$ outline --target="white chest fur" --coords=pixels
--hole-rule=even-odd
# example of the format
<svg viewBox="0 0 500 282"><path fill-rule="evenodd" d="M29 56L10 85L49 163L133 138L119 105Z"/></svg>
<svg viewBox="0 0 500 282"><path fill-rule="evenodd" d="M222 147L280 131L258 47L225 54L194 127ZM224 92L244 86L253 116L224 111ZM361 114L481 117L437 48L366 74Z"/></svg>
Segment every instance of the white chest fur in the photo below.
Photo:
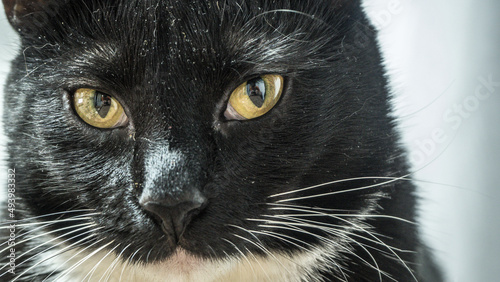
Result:
<svg viewBox="0 0 500 282"><path fill-rule="evenodd" d="M312 268L322 260L320 252L304 252L292 256L279 254L274 254L263 257L257 257L250 254L242 258L230 258L216 261L204 260L195 257L180 249L170 258L164 262L152 264L134 264L118 259L116 255L106 252L99 252L94 254L82 252L76 250L66 253L58 258L58 268L64 272L60 275L54 275L57 281L164 281L187 282L194 281L198 282L219 281L303 281L308 278Z"/></svg>

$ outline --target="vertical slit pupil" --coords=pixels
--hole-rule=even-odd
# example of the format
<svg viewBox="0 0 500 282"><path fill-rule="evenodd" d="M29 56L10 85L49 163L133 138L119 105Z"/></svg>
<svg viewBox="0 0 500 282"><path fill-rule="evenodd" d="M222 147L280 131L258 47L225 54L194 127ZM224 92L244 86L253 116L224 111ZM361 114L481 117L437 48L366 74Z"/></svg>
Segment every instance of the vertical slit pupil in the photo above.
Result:
<svg viewBox="0 0 500 282"><path fill-rule="evenodd" d="M261 108L264 103L265 99L266 91L265 83L263 79L259 77L248 81L247 84L247 93L250 99L256 107Z"/></svg>
<svg viewBox="0 0 500 282"><path fill-rule="evenodd" d="M111 106L111 96L108 95L100 92L96 92L94 96L94 106L97 112L101 118L105 118L108 114Z"/></svg>

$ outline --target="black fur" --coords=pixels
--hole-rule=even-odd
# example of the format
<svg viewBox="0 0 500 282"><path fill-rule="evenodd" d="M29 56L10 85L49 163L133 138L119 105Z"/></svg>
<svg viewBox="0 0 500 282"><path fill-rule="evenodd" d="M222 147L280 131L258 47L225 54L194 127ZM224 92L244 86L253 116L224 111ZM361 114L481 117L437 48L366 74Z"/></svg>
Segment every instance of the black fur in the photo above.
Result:
<svg viewBox="0 0 500 282"><path fill-rule="evenodd" d="M440 281L419 239L415 218L416 200L412 183L399 177L407 176L408 170L391 114L389 95L374 32L368 23L358 1L275 1L267 0L253 1L68 0L56 2L36 1L29 9L7 12L11 22L21 35L21 53L15 61L5 91L5 128L10 141L8 166L16 170L16 219L37 222L32 217L67 211L88 209L95 214L84 220L61 221L81 213L56 214L42 220L61 220L27 236L89 222L97 225L67 234L78 227L58 232L16 246L17 256L54 236L63 235L71 244L93 234L89 239L77 244L80 249L93 244L89 252L113 241L105 250L118 246L117 255L125 247L121 257L145 264L166 260L179 246L197 257L215 260L230 256L241 257L241 253L268 256L254 241L274 253L290 254L326 244L333 249L330 263L318 262L307 279L317 280L382 281L413 281L427 276L429 281ZM154 218L140 207L138 200L145 190L161 192L197 186L208 200L208 205L188 226L178 245L164 234ZM285 91L277 106L267 114L254 120L226 121L223 114L230 92L243 82L263 74L281 74L285 79ZM90 127L76 115L70 102L73 91L83 87L96 88L115 97L123 104L131 121L127 127L105 130ZM289 227L263 220L279 220L268 216L307 213L297 208L275 209L277 201L311 195L315 197L278 203L303 206L311 216L297 218L316 225ZM43 246L16 260L16 276L34 264ZM42 281L53 269L34 268L19 279ZM272 195L328 182L363 177L278 196ZM181 159L172 166L169 152L181 153ZM6 266L1 270L2 278L13 278ZM18 236L33 226L23 229L19 221ZM9 252L1 252L3 263ZM251 234L243 229L263 232ZM288 218L289 225L299 223ZM385 273L380 275L375 266Z"/></svg>

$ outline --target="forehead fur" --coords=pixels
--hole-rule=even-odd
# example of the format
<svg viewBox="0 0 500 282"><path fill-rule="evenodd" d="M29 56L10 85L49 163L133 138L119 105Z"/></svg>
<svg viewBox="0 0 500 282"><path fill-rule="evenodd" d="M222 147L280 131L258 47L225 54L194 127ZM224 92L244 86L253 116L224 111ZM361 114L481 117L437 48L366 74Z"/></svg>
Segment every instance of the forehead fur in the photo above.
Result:
<svg viewBox="0 0 500 282"><path fill-rule="evenodd" d="M334 37L347 29L346 23L358 20L359 13L355 13L360 7L353 2L346 6L342 1L315 1L314 5L306 1L236 1L127 1L126 6L120 1L88 1L76 0L52 1L17 1L13 6L12 1L6 1L6 12L14 26L18 28L23 38L32 42L39 40L55 43L60 43L84 45L89 42L108 42L117 41L130 44L136 48L135 54L155 49L169 48L171 56L186 52L199 54L199 46L205 46L208 52L216 43L227 42L236 55L241 49L252 49L254 53L247 54L242 60L253 61L259 57L264 61L271 61L276 55L294 57L301 51L312 53L326 43L325 36ZM288 49L291 42L295 46L303 42L304 48Z"/></svg>

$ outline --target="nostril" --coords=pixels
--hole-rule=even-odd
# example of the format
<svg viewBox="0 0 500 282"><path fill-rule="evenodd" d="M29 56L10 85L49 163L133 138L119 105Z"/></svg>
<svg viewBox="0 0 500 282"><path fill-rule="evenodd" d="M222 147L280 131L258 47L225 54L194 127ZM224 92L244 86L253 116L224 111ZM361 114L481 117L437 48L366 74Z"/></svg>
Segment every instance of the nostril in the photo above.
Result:
<svg viewBox="0 0 500 282"><path fill-rule="evenodd" d="M176 242L180 239L188 225L196 215L197 215L207 206L207 199L198 191L190 193L190 197L173 198L173 197L152 198L148 197L145 199L141 199L140 204L145 210L153 214L160 221L163 230L168 236L173 236Z"/></svg>

